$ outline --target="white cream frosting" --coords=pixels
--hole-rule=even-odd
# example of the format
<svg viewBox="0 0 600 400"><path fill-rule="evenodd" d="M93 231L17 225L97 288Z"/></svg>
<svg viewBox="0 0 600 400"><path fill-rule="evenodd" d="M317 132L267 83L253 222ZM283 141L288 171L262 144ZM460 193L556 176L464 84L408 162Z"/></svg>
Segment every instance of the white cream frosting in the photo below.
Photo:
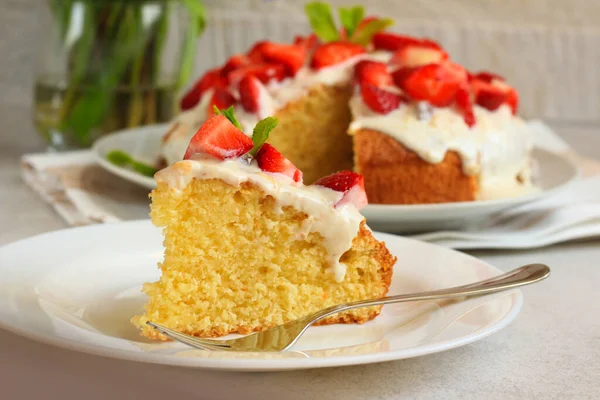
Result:
<svg viewBox="0 0 600 400"><path fill-rule="evenodd" d="M495 111L490 111L477 105L474 109L476 124L471 128L465 123L462 114L453 108L432 108L428 118L419 119L418 103L402 104L396 109L385 115L374 112L364 103L360 95L354 95L350 103L353 119L349 129L350 135L362 128L376 130L393 137L409 149L415 152L423 159L434 164L441 162L448 151L456 151L462 159L464 172L468 175L477 175L479 179L480 199L485 199L514 196L533 190L530 178L530 154L533 144L533 137L526 123L521 119L513 115L509 107L504 105ZM518 183L517 176L523 181Z"/></svg>
<svg viewBox="0 0 600 400"><path fill-rule="evenodd" d="M211 158L200 158L191 160L179 161L168 167L158 172L155 176L157 183L164 182L171 188L183 190L192 179L219 179L233 186L238 186L244 182L250 182L256 185L263 191L275 199L278 207L290 206L309 215L307 219L297 233L298 240L306 237L307 233L314 232L320 233L327 251L331 270L337 283L343 281L346 271L346 266L339 261L343 254L351 248L353 239L358 233L361 223L364 218L352 203L344 202L336 205L342 197L342 193L320 186L306 186L280 174L271 174L261 171L254 162L249 165L238 159L221 161Z"/></svg>

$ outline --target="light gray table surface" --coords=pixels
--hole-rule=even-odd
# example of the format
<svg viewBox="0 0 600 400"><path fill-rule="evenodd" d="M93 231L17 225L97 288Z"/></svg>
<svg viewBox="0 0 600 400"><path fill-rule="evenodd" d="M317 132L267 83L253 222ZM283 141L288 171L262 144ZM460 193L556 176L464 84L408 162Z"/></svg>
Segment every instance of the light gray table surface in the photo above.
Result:
<svg viewBox="0 0 600 400"><path fill-rule="evenodd" d="M361 366L273 373L224 373L136 363L82 354L38 343L0 330L0 399L181 399L185 398L250 399L398 399L402 398L429 399L600 399L600 240L590 240L526 251L479 251L470 253L506 270L531 262L548 263L552 268L552 277L543 283L523 289L525 299L523 310L516 320L505 329L485 339L457 349L418 358ZM29 112L19 106L4 105L0 112L3 127L0 136L0 245L43 232L65 228L64 222L22 182L18 167L19 154L44 149L28 124ZM600 134L593 138L575 129L562 134L583 154L600 157Z"/></svg>

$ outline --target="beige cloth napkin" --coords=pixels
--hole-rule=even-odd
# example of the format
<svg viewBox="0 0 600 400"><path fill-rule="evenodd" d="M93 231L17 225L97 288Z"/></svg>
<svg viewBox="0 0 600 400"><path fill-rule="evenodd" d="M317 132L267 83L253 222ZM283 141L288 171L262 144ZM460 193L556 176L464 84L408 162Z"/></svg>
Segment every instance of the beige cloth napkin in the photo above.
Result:
<svg viewBox="0 0 600 400"><path fill-rule="evenodd" d="M21 160L23 177L26 183L46 201L51 204L63 219L70 225L84 225L96 223L107 223L127 220L147 218L149 210L148 190L114 175L98 166L91 151L85 150L63 153L48 153L24 155Z"/></svg>

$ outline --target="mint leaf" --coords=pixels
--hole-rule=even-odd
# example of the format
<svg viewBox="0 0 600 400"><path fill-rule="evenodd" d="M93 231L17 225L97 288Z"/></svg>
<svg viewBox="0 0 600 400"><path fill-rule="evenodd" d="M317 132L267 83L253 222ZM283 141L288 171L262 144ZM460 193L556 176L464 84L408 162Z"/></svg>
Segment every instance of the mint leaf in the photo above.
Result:
<svg viewBox="0 0 600 400"><path fill-rule="evenodd" d="M360 23L364 17L364 8L361 6L354 6L356 7L349 8L339 7L339 14L340 20L346 31L347 37L352 37Z"/></svg>
<svg viewBox="0 0 600 400"><path fill-rule="evenodd" d="M338 40L340 36L334 22L330 7L328 4L321 2L313 2L306 4L305 11L315 34L322 40L326 42Z"/></svg>
<svg viewBox="0 0 600 400"><path fill-rule="evenodd" d="M138 161L132 160L131 165L134 170L139 173L145 176L151 177L155 176L154 175L158 170L154 167L143 163Z"/></svg>
<svg viewBox="0 0 600 400"><path fill-rule="evenodd" d="M224 110L220 110L215 106L213 106L214 111L216 115L222 115L226 117L234 126L240 130L242 130L242 128L240 124L236 118L234 114L234 109L232 105L228 108Z"/></svg>
<svg viewBox="0 0 600 400"><path fill-rule="evenodd" d="M112 150L106 155L106 159L113 164L114 164L121 167L129 165L131 163L132 159L128 154L122 151L118 150Z"/></svg>
<svg viewBox="0 0 600 400"><path fill-rule="evenodd" d="M390 19L381 19L377 20L374 20L366 24L363 28L358 31L349 39L351 42L363 45L366 45L370 43L374 34L384 30L390 26L393 25L394 21Z"/></svg>
<svg viewBox="0 0 600 400"><path fill-rule="evenodd" d="M110 162L120 167L131 167L135 171L143 175L151 177L158 171L155 167L149 165L135 160L128 154L120 150L112 150L106 155L106 159Z"/></svg>
<svg viewBox="0 0 600 400"><path fill-rule="evenodd" d="M250 152L251 156L255 156L256 154L267 140L270 133L278 124L278 119L274 117L267 117L256 124L253 131L252 139L254 146Z"/></svg>

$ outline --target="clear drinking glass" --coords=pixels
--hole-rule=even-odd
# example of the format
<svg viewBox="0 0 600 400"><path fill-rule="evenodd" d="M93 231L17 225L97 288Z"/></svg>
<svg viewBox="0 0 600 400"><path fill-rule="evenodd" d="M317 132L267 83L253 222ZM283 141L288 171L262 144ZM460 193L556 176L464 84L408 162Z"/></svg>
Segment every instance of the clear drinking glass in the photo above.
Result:
<svg viewBox="0 0 600 400"><path fill-rule="evenodd" d="M59 150L88 147L101 135L121 129L169 121L177 110L178 91L187 80L192 69L197 39L204 27L204 14L200 0L49 0L42 16L34 94L34 119L38 131L48 142L51 149Z"/></svg>

